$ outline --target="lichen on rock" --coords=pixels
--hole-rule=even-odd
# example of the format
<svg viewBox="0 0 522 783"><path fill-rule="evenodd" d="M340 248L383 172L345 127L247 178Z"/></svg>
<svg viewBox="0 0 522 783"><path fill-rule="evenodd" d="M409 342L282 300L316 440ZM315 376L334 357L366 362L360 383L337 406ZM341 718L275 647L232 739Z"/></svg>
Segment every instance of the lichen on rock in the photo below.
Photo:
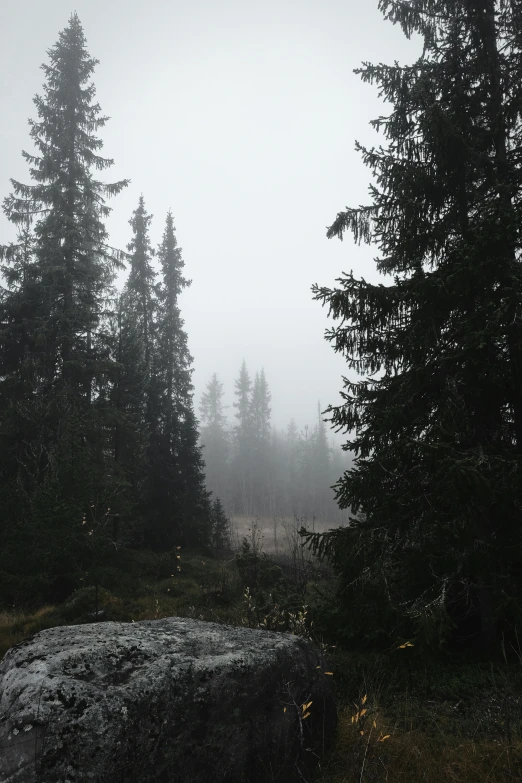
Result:
<svg viewBox="0 0 522 783"><path fill-rule="evenodd" d="M102 623L49 629L10 650L0 664L0 780L4 783L84 783L159 783L259 783L305 779L331 739L336 725L336 710L329 680L325 675L320 652L305 640L288 634L225 626L181 617L135 623ZM306 719L303 706L311 702Z"/></svg>

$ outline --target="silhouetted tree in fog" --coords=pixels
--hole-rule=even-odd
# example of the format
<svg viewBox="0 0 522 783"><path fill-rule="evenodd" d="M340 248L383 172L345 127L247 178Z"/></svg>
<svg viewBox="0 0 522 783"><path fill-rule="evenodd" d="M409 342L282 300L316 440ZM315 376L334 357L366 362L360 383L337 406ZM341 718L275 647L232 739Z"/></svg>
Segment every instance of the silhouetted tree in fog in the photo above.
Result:
<svg viewBox="0 0 522 783"><path fill-rule="evenodd" d="M232 474L234 478L234 507L241 513L250 515L254 512L253 499L252 435L253 431L252 422L251 395L252 384L245 361L243 360L238 378L235 382L235 391L236 401L234 405L237 411L236 415L237 423L234 428L234 453L232 463Z"/></svg>
<svg viewBox="0 0 522 783"><path fill-rule="evenodd" d="M157 255L161 263L162 279L159 287L155 361L153 368L153 386L158 412L154 417L155 425L151 440L152 485L157 515L155 525L159 532L162 545L172 545L181 538L185 545L205 545L209 543L211 531L209 497L204 485L204 465L198 441L198 430L193 408L192 361L179 307L179 295L191 283L183 276L184 262L176 238L172 214L168 212L164 233Z"/></svg>
<svg viewBox="0 0 522 783"><path fill-rule="evenodd" d="M200 437L205 465L206 487L226 505L230 505L229 490L229 480L230 438L227 428L227 420L224 414L223 395L223 386L215 372L202 395L199 409L201 418Z"/></svg>
<svg viewBox="0 0 522 783"><path fill-rule="evenodd" d="M271 412L270 405L271 397L263 368L260 373L256 373L251 393L250 404L251 437L250 446L250 454L252 477L252 499L253 507L258 514L270 515L274 510L271 505L271 495L270 491L271 471L270 449L271 443L271 425L270 420Z"/></svg>
<svg viewBox="0 0 522 783"><path fill-rule="evenodd" d="M2 462L0 517L9 519L11 547L2 547L11 561L6 565L23 573L36 569L43 581L65 589L74 565L70 555L81 551L81 515L123 499L109 446L112 428L104 394L116 370L110 358L107 312L115 266L119 265L121 255L109 248L103 219L110 213L104 198L117 194L128 182L100 183L97 172L112 166L112 161L98 156L102 143L95 134L106 122L94 100L95 89L90 80L97 61L89 56L79 18L74 13L55 46L48 51L50 63L42 66L46 77L43 94L34 99L39 120L29 122L36 154L22 153L29 165L33 184L25 184L12 180L13 192L3 201L6 216L25 231L18 250L4 248L3 258L13 265L9 291L2 296L2 332L7 331L11 346L15 331L19 332L20 362L3 353L0 371L1 398L0 422ZM18 303L23 289L28 296L25 313ZM5 393L9 387L16 388L18 398ZM27 228L33 223L35 232L30 236ZM33 556L41 562L37 568Z"/></svg>
<svg viewBox="0 0 522 783"><path fill-rule="evenodd" d="M454 618L474 615L482 641L491 646L501 625L506 631L520 622L522 546L522 269L521 264L522 180L521 176L522 46L520 5L514 2L381 1L381 10L409 36L414 32L424 38L424 55L411 66L366 65L357 71L367 83L376 83L392 111L371 124L384 131L389 144L378 149L359 148L374 177L369 205L340 212L327 234L341 238L346 231L379 247L378 271L393 276L393 283L382 286L344 275L335 289L314 287L316 298L326 305L337 324L328 334L336 350L344 353L352 370L369 377L345 381L342 406L331 409L334 425L355 435L346 445L356 453L355 465L336 486L340 505L360 513L346 529L311 538L316 551L328 554L340 572L342 597L351 633L378 628L396 634L416 633L428 643L447 638Z"/></svg>

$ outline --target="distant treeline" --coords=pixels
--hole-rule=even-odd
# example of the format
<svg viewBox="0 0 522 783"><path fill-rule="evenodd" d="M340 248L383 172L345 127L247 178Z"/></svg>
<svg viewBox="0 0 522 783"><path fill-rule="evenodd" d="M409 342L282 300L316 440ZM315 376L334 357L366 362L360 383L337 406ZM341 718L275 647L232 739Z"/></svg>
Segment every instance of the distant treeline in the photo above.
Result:
<svg viewBox="0 0 522 783"><path fill-rule="evenodd" d="M300 432L292 419L285 431L278 431L271 426L271 396L263 368L252 380L244 361L235 384L234 415L227 419L223 402L224 388L216 373L209 382L200 402L201 440L205 465L207 488L222 500L228 513L232 515L261 516L295 516L309 520L316 519L337 524L348 520L348 512L339 510L332 487L350 465L350 457L337 446L329 443L326 426L319 405L315 425Z"/></svg>

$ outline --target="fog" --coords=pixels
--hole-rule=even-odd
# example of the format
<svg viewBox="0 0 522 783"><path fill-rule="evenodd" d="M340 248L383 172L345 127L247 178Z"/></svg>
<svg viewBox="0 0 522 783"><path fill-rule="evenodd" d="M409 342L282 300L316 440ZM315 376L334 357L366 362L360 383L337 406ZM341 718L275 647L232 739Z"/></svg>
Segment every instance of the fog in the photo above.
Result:
<svg viewBox="0 0 522 783"><path fill-rule="evenodd" d="M181 305L194 362L195 408L213 371L223 380L229 405L232 401L233 383L244 357L252 374L263 366L272 395L272 424L283 428L293 416L299 427L314 421L318 400L323 408L338 401L346 364L324 340L327 314L311 296L312 283L331 285L344 270L377 282L373 249L326 239L326 229L340 209L366 202L370 175L354 148L355 139L370 146L380 142L368 121L386 112L375 88L364 84L351 72L363 62L412 61L419 48L382 17L375 2L330 0L243 2L235 0L151 0L147 5L131 0L77 0L75 8L64 0L2 4L0 82L3 98L0 191L2 198L10 191L9 177L30 181L20 148L30 149L28 118L37 116L31 97L40 92L44 77L39 67L74 9L80 14L90 54L100 60L94 79L101 108L112 119L100 133L105 145L102 153L116 162L103 179L131 178L131 185L112 202L113 212L108 222L111 245L125 248L132 235L128 221L141 193L154 217L151 233L154 245L159 241L167 209L172 209L191 287L182 294ZM1 215L2 243L14 237L13 226Z"/></svg>

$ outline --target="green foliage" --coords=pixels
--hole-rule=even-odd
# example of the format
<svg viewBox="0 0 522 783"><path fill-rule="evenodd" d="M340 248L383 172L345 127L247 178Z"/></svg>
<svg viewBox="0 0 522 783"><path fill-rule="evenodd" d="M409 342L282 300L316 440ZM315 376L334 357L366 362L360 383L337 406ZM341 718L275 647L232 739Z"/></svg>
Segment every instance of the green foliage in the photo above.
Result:
<svg viewBox="0 0 522 783"><path fill-rule="evenodd" d="M256 545L251 543L246 537L242 542L240 550L236 556L236 564L243 586L249 588L253 595L257 595L258 591L265 591L276 586L283 578L283 574L281 568L273 563L269 556L261 552L257 549Z"/></svg>
<svg viewBox="0 0 522 783"><path fill-rule="evenodd" d="M231 543L231 538L230 519L227 517L220 499L217 496L212 503L211 510L211 522L212 526L211 541L211 546L214 552L224 554L230 552L232 548Z"/></svg>
<svg viewBox="0 0 522 783"><path fill-rule="evenodd" d="M427 647L445 642L454 630L457 637L479 635L484 646L491 645L499 628L513 629L520 620L522 544L520 523L522 450L522 346L520 236L519 124L512 122L522 102L521 87L507 76L520 68L519 19L513 3L486 3L483 10L469 4L419 1L412 3L380 2L381 10L409 36L413 31L425 37L423 56L410 67L366 64L356 71L365 82L378 85L381 97L392 105L391 113L372 122L387 138L387 146L372 150L357 145L376 182L370 188L371 204L340 213L327 233L330 237L352 232L356 242L374 243L379 247L378 270L394 280L377 286L344 274L336 289L314 287L315 296L338 323L326 335L362 380L345 379L342 406L329 408L334 426L352 436L345 446L356 453L355 464L336 484L338 503L354 514L347 529L306 537L316 554L330 558L340 577L339 600L354 632L383 630L389 639L413 630ZM514 41L508 52L502 44Z"/></svg>
<svg viewBox="0 0 522 783"><path fill-rule="evenodd" d="M82 28L75 13L49 53L50 64L42 66L46 77L43 94L34 100L39 120L31 122L31 137L37 151L36 155L23 154L30 167L33 184L27 185L12 180L13 193L4 200L4 212L20 228L19 245L1 249L8 288L1 295L0 376L0 491L1 531L10 560L4 558L3 568L11 573L0 599L11 602L32 598L30 584L39 581L47 599L59 599L70 590L83 557L88 557L81 533L81 518L93 502L126 510L125 484L106 447L110 423L105 393L114 377L115 365L111 362L106 305L111 296L115 269L121 262L121 255L109 247L103 219L110 213L104 199L118 193L128 182L102 184L92 172L108 168L113 162L97 155L103 143L94 135L106 122L94 100L95 90L90 80L96 63L87 52Z"/></svg>
<svg viewBox="0 0 522 783"><path fill-rule="evenodd" d="M202 547L210 544L212 520L192 404L191 361L177 297L189 283L182 275L183 264L170 212L158 254L163 274L159 285L151 262L150 221L142 196L130 222L133 232L128 255L109 246L104 221L111 211L105 201L127 185L127 180L109 184L100 183L98 174L114 162L99 155L103 142L95 135L105 124L91 79L97 62L88 54L83 29L75 13L48 54L43 95L35 98L38 120L29 122L36 155L22 153L30 167L31 185L12 180L13 192L4 201L5 214L18 228L18 243L0 249L1 273L6 284L0 291L0 571L5 575L0 586L0 602L8 605L61 600L84 579L96 585L110 580L113 552L131 543L167 551L181 541ZM130 276L120 296L113 289L116 271L130 260Z"/></svg>
<svg viewBox="0 0 522 783"><path fill-rule="evenodd" d="M183 326L179 305L179 295L191 283L183 275L184 262L177 242L172 213L167 215L162 241L156 253L162 268L162 278L157 290L157 314L154 329L154 359L151 369L152 406L151 411L151 433L149 451L149 492L147 504L149 539L157 548L169 549L180 539L184 546L203 547L210 545L211 531L211 514L209 494L205 489L204 464L198 441L197 422L193 410L192 358L188 349L188 338Z"/></svg>

